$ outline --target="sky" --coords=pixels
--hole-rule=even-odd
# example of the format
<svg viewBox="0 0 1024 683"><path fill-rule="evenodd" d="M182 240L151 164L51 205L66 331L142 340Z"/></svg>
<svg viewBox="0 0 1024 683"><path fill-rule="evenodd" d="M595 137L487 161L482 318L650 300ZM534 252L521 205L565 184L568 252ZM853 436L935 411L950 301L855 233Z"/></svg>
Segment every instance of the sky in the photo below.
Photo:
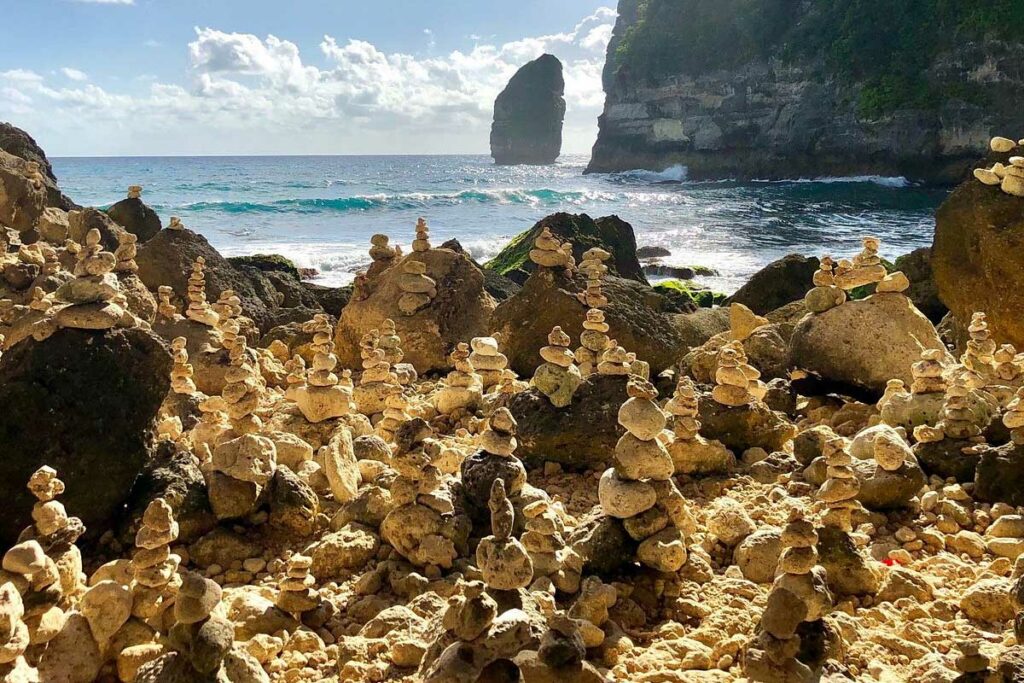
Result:
<svg viewBox="0 0 1024 683"><path fill-rule="evenodd" d="M253 154L381 154L486 153L494 98L519 66L547 51L560 58L565 68L567 109L563 153L590 152L604 100L600 77L615 16L612 0L314 0L5 0L0 28L0 118L27 130L51 156Z"/></svg>

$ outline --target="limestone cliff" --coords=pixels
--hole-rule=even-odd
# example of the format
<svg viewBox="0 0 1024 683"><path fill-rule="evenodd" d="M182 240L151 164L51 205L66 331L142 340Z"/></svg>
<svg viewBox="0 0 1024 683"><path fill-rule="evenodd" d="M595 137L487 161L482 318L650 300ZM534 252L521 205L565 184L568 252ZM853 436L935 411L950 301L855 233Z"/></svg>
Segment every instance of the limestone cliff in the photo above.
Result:
<svg viewBox="0 0 1024 683"><path fill-rule="evenodd" d="M494 107L494 119L490 136L491 154L497 164L528 164L539 165L552 164L560 154L562 138L562 126L566 108L564 97L564 82L561 62L553 55L545 54L519 68L496 99Z"/></svg>
<svg viewBox="0 0 1024 683"><path fill-rule="evenodd" d="M1024 81L1024 50L1013 28L1024 22L1024 6L1011 0L948 3L941 0L839 0L756 2L749 0L622 0L604 72L606 102L588 171L602 172L641 168L660 170L679 163L689 168L689 178L783 178L869 174L898 175L931 182L950 183L960 179L992 133L1019 128L1018 96Z"/></svg>

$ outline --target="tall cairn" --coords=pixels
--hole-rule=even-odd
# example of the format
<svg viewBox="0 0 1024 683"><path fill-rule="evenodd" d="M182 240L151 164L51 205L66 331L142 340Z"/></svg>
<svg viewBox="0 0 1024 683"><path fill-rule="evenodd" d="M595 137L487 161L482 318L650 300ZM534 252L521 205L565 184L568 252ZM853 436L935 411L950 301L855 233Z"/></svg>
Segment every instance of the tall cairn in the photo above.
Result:
<svg viewBox="0 0 1024 683"><path fill-rule="evenodd" d="M585 319L582 324L584 328L580 336L580 345L575 352L575 357L580 369L581 376L585 378L597 372L598 365L603 355L608 348L611 340L608 335L609 326L605 321L605 313L599 308L592 308L587 311Z"/></svg>
<svg viewBox="0 0 1024 683"><path fill-rule="evenodd" d="M575 356L568 348L571 341L570 337L564 333L560 326L555 326L548 337L549 345L541 348L540 355L545 362L538 367L531 383L549 399L553 406L561 408L569 405L576 390L582 382L582 377L578 368L575 364Z"/></svg>
<svg viewBox="0 0 1024 683"><path fill-rule="evenodd" d="M219 320L219 316L210 306L207 301L205 283L205 258L199 255L194 262L192 272L188 279L187 291L189 302L186 312L186 317L205 326L212 327L216 326Z"/></svg>

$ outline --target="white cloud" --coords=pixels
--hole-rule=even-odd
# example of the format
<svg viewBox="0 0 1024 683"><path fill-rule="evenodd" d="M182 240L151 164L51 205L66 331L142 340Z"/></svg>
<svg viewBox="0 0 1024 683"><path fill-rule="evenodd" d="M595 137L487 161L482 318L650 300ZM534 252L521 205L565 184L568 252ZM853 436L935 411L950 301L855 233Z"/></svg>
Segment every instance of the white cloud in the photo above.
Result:
<svg viewBox="0 0 1024 683"><path fill-rule="evenodd" d="M83 82L88 80L87 74L80 70L69 67L64 67L59 70L66 78L75 81Z"/></svg>
<svg viewBox="0 0 1024 683"><path fill-rule="evenodd" d="M134 153L252 153L416 152L486 151L494 99L520 65L548 51L563 60L568 108L565 129L566 151L584 151L592 144L603 99L601 71L616 12L603 7L565 32L524 38L502 44L480 43L442 55L387 53L368 41L323 36L319 53L302 54L296 44L282 38L196 27L194 40L187 44L188 72L185 84L151 82L145 91L119 95L85 82L85 74L66 67L61 73L78 82L74 87L51 86L41 75L21 69L0 73L0 87L16 90L22 97L0 101L0 116L16 107L32 107L38 123L62 139L82 139L60 126L90 130L90 139L107 138L119 144L139 143L146 148L125 150ZM116 153L121 150L76 148L58 153ZM426 28L424 34L430 43L436 37Z"/></svg>

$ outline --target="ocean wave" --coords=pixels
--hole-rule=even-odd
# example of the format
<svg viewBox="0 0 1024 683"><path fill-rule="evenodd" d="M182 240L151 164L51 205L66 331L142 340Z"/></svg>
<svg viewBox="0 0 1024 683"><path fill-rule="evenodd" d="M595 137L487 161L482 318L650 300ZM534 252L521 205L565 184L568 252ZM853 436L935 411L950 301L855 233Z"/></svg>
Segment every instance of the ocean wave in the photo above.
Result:
<svg viewBox="0 0 1024 683"><path fill-rule="evenodd" d="M829 176L810 178L771 180L763 179L756 179L750 182L759 183L798 184L835 184L858 183L871 183L885 187L898 188L906 188L913 185L907 178L901 176L857 175L855 176Z"/></svg>
<svg viewBox="0 0 1024 683"><path fill-rule="evenodd" d="M311 213L386 210L407 210L468 204L518 204L538 206L576 205L587 201L605 199L611 196L606 193L591 191L560 191L543 188L537 189L465 190L451 193L408 193L363 195L333 198L293 198L264 202L228 201L203 201L186 204L177 208L195 212L220 212L234 214L269 213Z"/></svg>
<svg viewBox="0 0 1024 683"><path fill-rule="evenodd" d="M682 183L688 180L688 167L678 164L669 167L661 171L656 171L641 169L636 169L609 174L608 175L615 179L631 180L652 183Z"/></svg>

